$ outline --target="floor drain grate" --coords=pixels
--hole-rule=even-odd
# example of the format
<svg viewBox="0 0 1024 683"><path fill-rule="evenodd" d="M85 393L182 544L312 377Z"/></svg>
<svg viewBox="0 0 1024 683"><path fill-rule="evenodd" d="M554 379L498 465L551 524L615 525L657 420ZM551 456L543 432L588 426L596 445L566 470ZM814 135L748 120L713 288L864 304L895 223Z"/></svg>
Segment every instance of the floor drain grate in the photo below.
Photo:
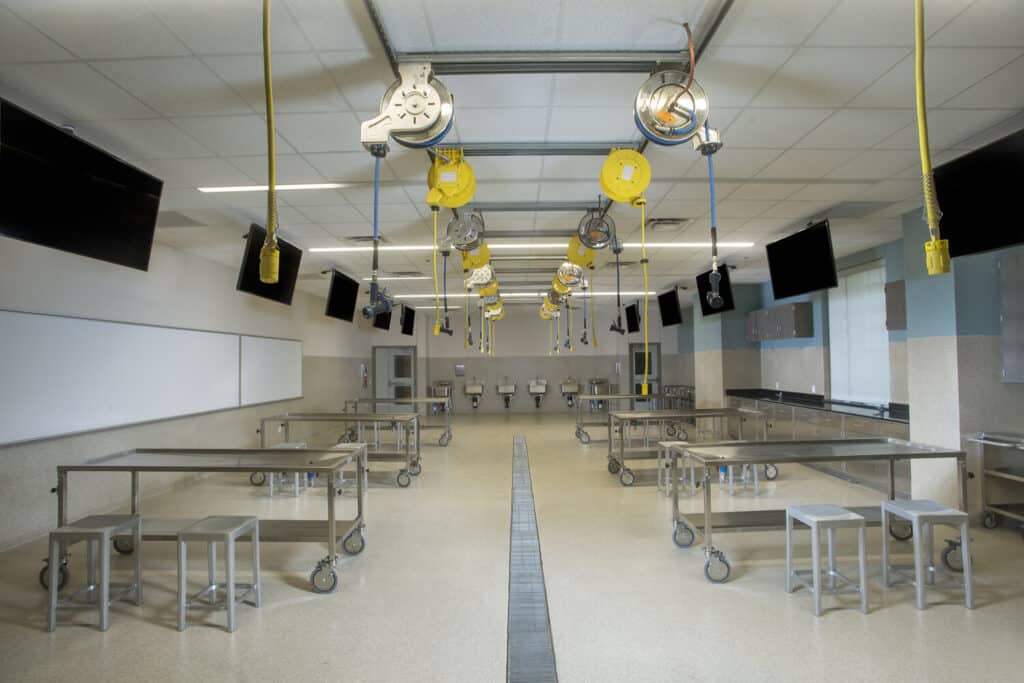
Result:
<svg viewBox="0 0 1024 683"><path fill-rule="evenodd" d="M526 440L524 436L514 436L509 579L507 677L508 683L540 683L557 682L557 676L533 495Z"/></svg>

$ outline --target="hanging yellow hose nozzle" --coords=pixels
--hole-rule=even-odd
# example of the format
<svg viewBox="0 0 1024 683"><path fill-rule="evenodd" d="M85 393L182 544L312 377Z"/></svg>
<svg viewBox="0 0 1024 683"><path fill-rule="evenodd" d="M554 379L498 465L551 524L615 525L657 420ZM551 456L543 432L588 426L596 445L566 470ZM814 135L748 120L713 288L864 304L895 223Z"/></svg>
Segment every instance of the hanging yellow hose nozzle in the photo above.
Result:
<svg viewBox="0 0 1024 683"><path fill-rule="evenodd" d="M279 279L280 251L277 241L278 220L276 198L276 177L274 121L270 38L270 0L264 0L262 24L264 81L265 88L268 171L268 200L266 236L260 251L259 273L261 282L267 284L276 284Z"/></svg>
<svg viewBox="0 0 1024 683"><path fill-rule="evenodd" d="M923 0L915 0L915 83L919 149L920 153L925 210L930 239L925 245L927 271L929 275L937 275L949 273L951 269L948 240L941 239L939 227L941 214L935 189L929 147L927 116L927 105L925 87L925 37Z"/></svg>

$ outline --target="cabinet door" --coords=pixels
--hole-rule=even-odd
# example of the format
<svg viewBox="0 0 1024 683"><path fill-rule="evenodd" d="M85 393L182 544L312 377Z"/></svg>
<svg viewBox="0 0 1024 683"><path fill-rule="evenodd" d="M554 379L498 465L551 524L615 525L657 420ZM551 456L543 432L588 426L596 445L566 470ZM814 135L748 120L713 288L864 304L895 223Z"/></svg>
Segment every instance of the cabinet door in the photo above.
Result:
<svg viewBox="0 0 1024 683"><path fill-rule="evenodd" d="M758 327L759 311L751 311L746 316L746 340L749 342L757 342L761 341L760 333Z"/></svg>

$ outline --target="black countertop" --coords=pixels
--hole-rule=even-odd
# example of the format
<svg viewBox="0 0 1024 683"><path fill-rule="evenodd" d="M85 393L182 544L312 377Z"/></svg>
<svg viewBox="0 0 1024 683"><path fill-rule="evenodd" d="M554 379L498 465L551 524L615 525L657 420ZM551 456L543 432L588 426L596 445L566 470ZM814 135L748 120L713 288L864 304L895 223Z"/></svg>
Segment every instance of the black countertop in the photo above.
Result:
<svg viewBox="0 0 1024 683"><path fill-rule="evenodd" d="M905 423L909 422L909 408L907 404L894 403L874 405L841 401L826 400L823 395L763 389L727 389L725 395L782 404L828 411L875 419Z"/></svg>

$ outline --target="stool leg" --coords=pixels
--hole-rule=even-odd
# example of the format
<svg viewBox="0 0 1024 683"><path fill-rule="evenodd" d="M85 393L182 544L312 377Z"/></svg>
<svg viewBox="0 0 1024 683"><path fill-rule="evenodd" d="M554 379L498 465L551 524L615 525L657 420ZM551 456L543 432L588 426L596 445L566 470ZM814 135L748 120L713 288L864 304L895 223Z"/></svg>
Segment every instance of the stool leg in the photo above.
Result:
<svg viewBox="0 0 1024 683"><path fill-rule="evenodd" d="M924 535L924 548L926 552L926 581L927 585L933 585L935 581L936 567L934 559L934 524L927 522L922 524L922 528Z"/></svg>
<svg viewBox="0 0 1024 683"><path fill-rule="evenodd" d="M836 564L835 545L834 541L835 531L833 528L827 528L827 535L828 559L829 587L833 589L836 587L836 580L835 576L836 572Z"/></svg>
<svg viewBox="0 0 1024 683"><path fill-rule="evenodd" d="M235 552L234 541L229 538L225 544L226 590L227 622L227 627L229 632L235 632Z"/></svg>
<svg viewBox="0 0 1024 683"><path fill-rule="evenodd" d="M861 609L863 613L868 614L868 599L866 575L867 574L866 551L866 531L863 525L858 528L858 550L859 574L861 601Z"/></svg>
<svg viewBox="0 0 1024 683"><path fill-rule="evenodd" d="M926 582L925 575L924 540L922 537L922 526L919 521L915 520L912 525L914 552L915 574L916 604L919 610L925 609L925 588Z"/></svg>
<svg viewBox="0 0 1024 683"><path fill-rule="evenodd" d="M792 553L793 519L787 512L785 529L786 541L786 593L793 593L793 585L792 576L793 572Z"/></svg>
<svg viewBox="0 0 1024 683"><path fill-rule="evenodd" d="M56 616L58 597L58 592L59 572L61 545L59 541L51 537L49 544L48 584L48 594L47 631L52 633L56 628Z"/></svg>
<svg viewBox="0 0 1024 683"><path fill-rule="evenodd" d="M135 574L135 605L142 606L142 593L143 589L142 582L142 543L141 520L135 525L134 544Z"/></svg>
<svg viewBox="0 0 1024 683"><path fill-rule="evenodd" d="M178 631L184 631L186 626L186 600L187 556L186 543L179 539L177 544L178 576Z"/></svg>
<svg viewBox="0 0 1024 683"><path fill-rule="evenodd" d="M215 543L209 541L208 546L208 584L212 587L209 594L209 600L211 605L216 604L217 593L216 570L216 566L217 552Z"/></svg>
<svg viewBox="0 0 1024 683"><path fill-rule="evenodd" d="M261 607L261 597L260 552L259 527L258 521L253 530L251 538L253 571L254 607Z"/></svg>
<svg viewBox="0 0 1024 683"><path fill-rule="evenodd" d="M811 525L812 545L812 552L813 600L814 612L816 616L821 616L821 571L820 542L819 529L817 525Z"/></svg>
<svg viewBox="0 0 1024 683"><path fill-rule="evenodd" d="M86 552L87 577L86 581L87 591L87 602L93 603L97 600L96 559L96 549L93 540L85 540Z"/></svg>
<svg viewBox="0 0 1024 683"><path fill-rule="evenodd" d="M882 562L882 579L884 587L889 587L890 583L889 570L890 566L889 561L889 515L883 503L881 510L882 548L881 546Z"/></svg>
<svg viewBox="0 0 1024 683"><path fill-rule="evenodd" d="M759 467L758 465L752 465L753 478L754 486L754 495L759 497L759 475L758 471Z"/></svg>
<svg viewBox="0 0 1024 683"><path fill-rule="evenodd" d="M300 482L299 480L300 476L298 472L296 472L292 475L294 480L293 485L294 495L299 497L300 493Z"/></svg>
<svg viewBox="0 0 1024 683"><path fill-rule="evenodd" d="M973 585L971 555L970 551L969 522L964 522L960 527L961 547L963 570L963 574L965 597L965 604L968 609L973 609L974 604L973 597Z"/></svg>
<svg viewBox="0 0 1024 683"><path fill-rule="evenodd" d="M100 582L99 591L100 613L100 630L105 631L109 628L110 579L110 554L109 539L105 538L97 543L100 547L99 551L100 569Z"/></svg>

